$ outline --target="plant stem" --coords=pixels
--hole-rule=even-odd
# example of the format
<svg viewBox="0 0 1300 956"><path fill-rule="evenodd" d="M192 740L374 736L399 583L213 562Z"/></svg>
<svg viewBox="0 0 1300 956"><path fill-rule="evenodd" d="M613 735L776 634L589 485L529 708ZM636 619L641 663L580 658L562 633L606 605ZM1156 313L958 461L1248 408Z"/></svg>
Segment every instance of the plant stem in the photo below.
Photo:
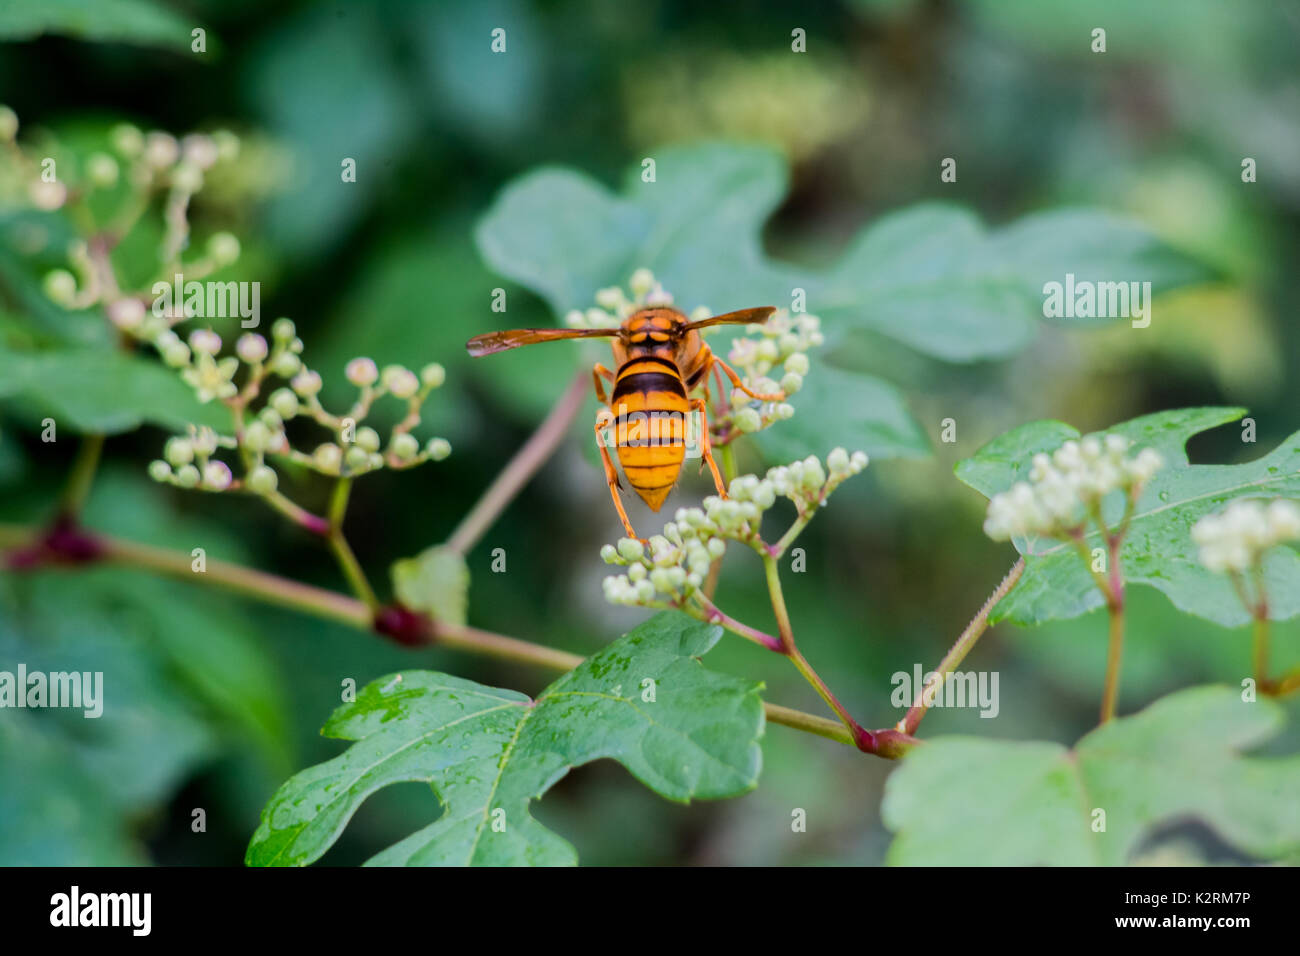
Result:
<svg viewBox="0 0 1300 956"><path fill-rule="evenodd" d="M743 623L729 616L702 594L697 594L696 598L710 623L715 623L746 639L751 641L768 650L784 653L783 643L780 639Z"/></svg>
<svg viewBox="0 0 1300 956"><path fill-rule="evenodd" d="M1269 685L1268 674L1269 624L1267 617L1258 617L1254 618L1253 635L1253 659L1255 680L1257 688L1264 691Z"/></svg>
<svg viewBox="0 0 1300 956"><path fill-rule="evenodd" d="M1109 638L1105 681L1099 721L1104 724L1113 719L1117 708L1119 678L1124 636L1124 585L1120 567L1119 551L1122 535L1110 540L1110 584L1107 596L1107 607L1109 615Z"/></svg>
<svg viewBox="0 0 1300 956"><path fill-rule="evenodd" d="M776 558L766 553L762 558L769 595L776 620L781 643L781 652L790 658L795 667L848 729L859 746L869 736L867 731L856 721L798 649L796 645L790 620L784 597Z"/></svg>
<svg viewBox="0 0 1300 956"><path fill-rule="evenodd" d="M379 602L362 568L346 539L342 526L348 503L352 482L352 478L339 478L332 495L328 513L329 529L328 542L354 594L363 601L372 613L379 608Z"/></svg>
<svg viewBox="0 0 1300 956"><path fill-rule="evenodd" d="M979 611L963 631L938 667L939 680L935 687L936 694L950 674L957 668L989 626L988 621L993 608L1011 590L1021 577L1025 568L1025 562L1022 556L1010 569ZM918 688L914 701L904 718L896 725L899 731L909 734L915 733L929 706L925 702L925 688Z"/></svg>
<svg viewBox="0 0 1300 956"><path fill-rule="evenodd" d="M60 513L67 517L74 517L79 514L88 496L101 457L105 439L102 434L89 434L84 437L80 445L60 502Z"/></svg>
<svg viewBox="0 0 1300 956"><path fill-rule="evenodd" d="M237 594L365 631L373 631L373 612L361 601L350 596L228 562L208 559L204 573L195 572L188 554L116 538L95 534L100 559L196 583L219 587ZM433 643L470 653L567 672L585 660L579 655L471 627L439 624ZM833 721L769 702L763 702L768 721L850 745L854 743L850 734ZM0 547L21 549L40 541L40 532L26 527L0 524Z"/></svg>
<svg viewBox="0 0 1300 956"><path fill-rule="evenodd" d="M456 528L447 542L447 546L463 556L471 549L560 444L581 407L590 379L590 373L579 373L539 427L502 471Z"/></svg>

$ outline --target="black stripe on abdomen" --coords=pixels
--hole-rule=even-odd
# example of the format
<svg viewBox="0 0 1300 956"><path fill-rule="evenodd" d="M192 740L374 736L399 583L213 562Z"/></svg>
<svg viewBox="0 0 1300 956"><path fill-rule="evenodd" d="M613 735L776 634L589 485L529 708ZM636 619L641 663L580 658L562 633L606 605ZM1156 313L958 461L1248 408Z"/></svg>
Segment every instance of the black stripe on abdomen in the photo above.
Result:
<svg viewBox="0 0 1300 956"><path fill-rule="evenodd" d="M667 392L685 399L686 395L685 388L679 376L664 372L651 371L647 372L635 372L622 377L617 381L612 396L615 400L622 396L632 393Z"/></svg>

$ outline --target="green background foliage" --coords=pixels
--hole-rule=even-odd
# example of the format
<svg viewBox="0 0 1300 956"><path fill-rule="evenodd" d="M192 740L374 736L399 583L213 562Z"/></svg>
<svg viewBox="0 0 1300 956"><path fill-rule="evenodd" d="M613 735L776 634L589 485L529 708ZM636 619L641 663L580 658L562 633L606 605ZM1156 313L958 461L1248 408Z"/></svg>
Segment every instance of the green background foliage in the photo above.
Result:
<svg viewBox="0 0 1300 956"><path fill-rule="evenodd" d="M1024 452L1071 427L1087 433L1172 408L1248 407L1259 441L1244 445L1228 414L1177 424L1167 448L1188 450L1165 491L1214 489L1224 467L1251 476L1293 453L1300 329L1290 317L1290 265L1300 253L1300 124L1284 96L1297 67L1295 25L1271 5L1107 4L1108 53L1093 55L1075 3L839 3L799 9L810 52L789 55L790 11L763 4L738 22L727 10L664 2L191 2L13 0L0 15L0 100L20 113L24 139L97 149L116 120L177 131L231 127L245 140L239 167L194 205L195 240L229 228L245 250L229 278L260 280L264 317L293 316L330 389L351 356L448 367L421 435L446 435L456 451L443 463L359 482L348 527L361 561L387 596L384 567L442 541L575 374L608 353L576 342L470 361L463 341L493 327L547 325L638 265L651 265L687 308L783 305L798 285L827 328L793 419L736 448L742 470L846 444L874 457L800 540L808 570L787 574L786 594L802 649L865 725L892 726L891 674L932 667L1016 555L981 534L984 498L952 475L986 492L1010 480L1006 459L983 462L996 435ZM1078 861L1238 862L1295 847L1249 824L1287 772L1300 741L1295 700L1223 716L1226 697L1202 688L1146 706L1190 684L1236 685L1249 668L1249 633L1201 577L1132 589L1121 710L1132 718L1092 735L1105 655L1104 620L1083 593L1068 614L1026 604L1035 570L966 666L1001 673L1001 714L935 709L923 735L947 738L903 768L773 725L762 735L762 784L739 799L673 804L588 747L529 809L545 844L591 863L865 864L981 858L988 822L937 802L966 760L993 807L1012 768L1056 797L1108 770L1061 772L1065 749L1177 747L1172 715L1234 728L1215 765L1260 783L1261 801L1217 781L1245 817L1239 830L1209 826L1181 791L1153 804L1141 832L1117 831L1105 851L1078 843ZM103 662L111 710L98 722L56 713L0 714L0 863L240 863L266 803L294 772L348 756L318 732L349 678L373 695L392 675L434 672L538 698L554 675L436 648L408 649L337 626L127 570L0 572L0 659L56 668ZM69 234L59 217L0 208L0 522L47 520L83 427L112 431L86 521L131 539L278 571L332 589L346 586L319 543L243 502L156 487L143 475L187 399L157 376L76 363L112 341L98 315L62 312L40 290ZM599 546L620 534L590 450L591 399L566 444L466 559L471 624L588 655L647 618L601 600ZM356 864L438 824L428 784L406 782L356 800L347 830L303 855ZM1041 284L1066 273L1151 280L1159 294L1150 329L1041 318ZM782 661L726 635L708 654L708 671L734 690L761 680L766 698L821 713L819 700ZM724 565L718 600L736 618L771 626L753 555L735 554ZM1039 829L1002 849L1026 861L1061 832L1063 811L1045 797ZM147 274L158 236L146 232L114 253L122 270ZM1275 622L1278 663L1300 660L1300 625ZM688 472L668 507L698 503L712 483ZM286 474L287 489L320 511L325 487ZM509 54L490 54L487 33L508 26ZM207 28L209 54L188 52L192 26ZM339 183L340 156L357 159L357 183ZM60 441L40 442L41 418L59 419ZM1242 157L1258 160L1259 182L1240 182ZM957 158L957 182L939 182L942 158ZM791 832L792 809L807 810L808 832ZM644 157L656 158L656 183L640 182ZM191 830L193 808L207 810L207 833ZM495 288L506 289L508 312L490 310ZM1269 572L1293 580L1294 553ZM956 443L939 438L946 418L956 419Z"/></svg>

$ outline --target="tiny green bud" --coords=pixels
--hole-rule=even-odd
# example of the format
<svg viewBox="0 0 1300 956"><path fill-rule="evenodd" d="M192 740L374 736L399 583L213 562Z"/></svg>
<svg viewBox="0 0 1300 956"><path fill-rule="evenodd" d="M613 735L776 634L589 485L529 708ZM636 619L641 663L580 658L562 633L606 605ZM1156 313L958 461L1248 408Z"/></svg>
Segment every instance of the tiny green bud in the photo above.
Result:
<svg viewBox="0 0 1300 956"><path fill-rule="evenodd" d="M328 473L336 473L342 461L342 451L338 445L333 443L323 443L317 447L313 453L313 459L319 468Z"/></svg>
<svg viewBox="0 0 1300 956"><path fill-rule="evenodd" d="M237 158L240 148L240 140L235 134L228 130L223 129L212 132L211 138L216 148L218 161L229 162Z"/></svg>
<svg viewBox="0 0 1300 956"><path fill-rule="evenodd" d="M809 368L809 361L807 355L801 352L797 352L788 356L785 361L784 366L786 372L803 376L807 375Z"/></svg>
<svg viewBox="0 0 1300 956"><path fill-rule="evenodd" d="M250 451L259 454L267 451L271 445L272 435L271 429L262 420L255 420L244 429L244 447Z"/></svg>
<svg viewBox="0 0 1300 956"><path fill-rule="evenodd" d="M100 188L109 188L116 184L119 174L118 162L106 153L96 152L87 157L86 170L87 177L94 186Z"/></svg>
<svg viewBox="0 0 1300 956"><path fill-rule="evenodd" d="M628 579L633 583L638 583L647 577L647 570L644 564L636 563L629 567L627 575Z"/></svg>
<svg viewBox="0 0 1300 956"><path fill-rule="evenodd" d="M77 290L77 282L72 273L63 269L56 269L46 273L43 282L44 290L48 298L60 305L71 306L75 301Z"/></svg>
<svg viewBox="0 0 1300 956"><path fill-rule="evenodd" d="M148 473L152 480L159 482L166 482L170 480L172 476L171 468L166 461L160 460L153 460L148 467Z"/></svg>
<svg viewBox="0 0 1300 956"><path fill-rule="evenodd" d="M393 436L390 442L389 451L397 460L404 462L413 459L419 452L419 442L415 437L403 431Z"/></svg>
<svg viewBox="0 0 1300 956"><path fill-rule="evenodd" d="M271 330L273 339L278 342L287 342L295 337L296 331L294 323L288 318L283 317L276 320L272 325Z"/></svg>
<svg viewBox="0 0 1300 956"><path fill-rule="evenodd" d="M268 402L271 408L284 420L289 420L297 415L299 407L298 397L288 388L279 388L269 396Z"/></svg>
<svg viewBox="0 0 1300 956"><path fill-rule="evenodd" d="M203 186L203 174L201 169L187 160L183 160L176 165L171 174L171 181L173 188L191 194L198 192Z"/></svg>
<svg viewBox="0 0 1300 956"><path fill-rule="evenodd" d="M164 456L170 464L177 467L191 463L194 458L194 448L192 442L185 438L177 436L169 439L164 447Z"/></svg>
<svg viewBox="0 0 1300 956"><path fill-rule="evenodd" d="M132 124L126 123L121 123L114 126L110 132L109 137L113 147L119 154L127 158L133 158L139 155L144 147L144 137L140 130Z"/></svg>
<svg viewBox="0 0 1300 956"><path fill-rule="evenodd" d="M283 378L292 378L301 369L301 361L298 356L290 352L282 352L275 357L271 367L274 373Z"/></svg>
<svg viewBox="0 0 1300 956"><path fill-rule="evenodd" d="M370 427L366 426L358 429L356 433L355 440L356 446L368 453L373 453L378 451L381 445L381 439L377 431Z"/></svg>
<svg viewBox="0 0 1300 956"><path fill-rule="evenodd" d="M432 388L438 388L445 382L446 374L444 367L438 363L429 363L423 367L420 373L421 380L425 386Z"/></svg>
<svg viewBox="0 0 1300 956"><path fill-rule="evenodd" d="M10 142L14 140L19 126L19 121L16 113L9 106L0 105L0 141Z"/></svg>
<svg viewBox="0 0 1300 956"><path fill-rule="evenodd" d="M178 368L186 365L190 362L191 354L188 346L178 340L164 345L161 352L163 360L169 367Z"/></svg>
<svg viewBox="0 0 1300 956"><path fill-rule="evenodd" d="M617 550L622 557L630 561L639 560L644 556L644 546L639 540L632 538L622 538L617 545Z"/></svg>
<svg viewBox="0 0 1300 956"><path fill-rule="evenodd" d="M239 240L232 233L223 231L213 234L207 242L207 250L209 255L219 267L231 264L238 260L241 253L241 246Z"/></svg>
<svg viewBox="0 0 1300 956"><path fill-rule="evenodd" d="M199 484L201 477L198 468L193 465L185 465L178 469L175 476L176 483L181 487L186 488L194 488Z"/></svg>
<svg viewBox="0 0 1300 956"><path fill-rule="evenodd" d="M780 382L781 390L787 395L793 394L801 389L803 382L803 377L796 373L791 372L784 375Z"/></svg>
<svg viewBox="0 0 1300 956"><path fill-rule="evenodd" d="M426 451L430 459L434 461L440 461L446 458L450 455L452 449L450 444L447 440L440 438L433 438L426 444Z"/></svg>
<svg viewBox="0 0 1300 956"><path fill-rule="evenodd" d="M266 495L276 491L278 483L278 476L272 468L264 464L256 467L249 472L246 479L247 487L256 494Z"/></svg>
<svg viewBox="0 0 1300 956"><path fill-rule="evenodd" d="M349 471L356 472L364 470L368 468L371 456L365 449L354 445L348 449L344 457L344 461Z"/></svg>
<svg viewBox="0 0 1300 956"><path fill-rule="evenodd" d="M600 555L603 561L608 564L614 564L618 563L618 553L613 545L605 544L600 548Z"/></svg>
<svg viewBox="0 0 1300 956"><path fill-rule="evenodd" d="M743 408L736 412L734 420L736 425L742 432L751 433L758 431L762 426L762 421L761 417L757 411L751 408Z"/></svg>

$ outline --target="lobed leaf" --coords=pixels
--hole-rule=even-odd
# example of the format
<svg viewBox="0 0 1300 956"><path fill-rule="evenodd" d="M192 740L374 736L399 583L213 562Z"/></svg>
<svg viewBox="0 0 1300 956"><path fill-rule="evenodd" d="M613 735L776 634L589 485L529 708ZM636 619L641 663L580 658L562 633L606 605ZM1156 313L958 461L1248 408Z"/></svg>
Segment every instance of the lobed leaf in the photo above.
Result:
<svg viewBox="0 0 1300 956"><path fill-rule="evenodd" d="M1255 858L1275 859L1300 850L1300 756L1256 757L1242 755L1275 735L1285 722L1281 707L1269 699L1243 703L1240 692L1230 687L1200 687L1175 692L1132 716L1110 722L1083 737L1073 750L1048 742L1014 742L965 737L940 737L911 752L887 781L882 811L886 826L897 834L886 859L896 865L1115 865L1124 864L1154 826L1192 819L1205 823L1234 848ZM1104 830L1093 829L1098 810L1104 811Z"/></svg>
<svg viewBox="0 0 1300 956"><path fill-rule="evenodd" d="M721 631L676 613L656 616L549 686L535 699L432 671L406 671L374 681L332 715L322 733L356 743L339 757L296 774L270 799L245 857L249 865L302 865L316 860L332 845L362 802L374 791L397 782L427 781L444 809L439 820L372 857L371 865L551 865L576 863L574 848L530 816L530 806L573 767L611 757L658 794L675 801L733 796L755 787L762 758L758 744L764 726L759 684L705 670L698 659L718 641Z"/></svg>

